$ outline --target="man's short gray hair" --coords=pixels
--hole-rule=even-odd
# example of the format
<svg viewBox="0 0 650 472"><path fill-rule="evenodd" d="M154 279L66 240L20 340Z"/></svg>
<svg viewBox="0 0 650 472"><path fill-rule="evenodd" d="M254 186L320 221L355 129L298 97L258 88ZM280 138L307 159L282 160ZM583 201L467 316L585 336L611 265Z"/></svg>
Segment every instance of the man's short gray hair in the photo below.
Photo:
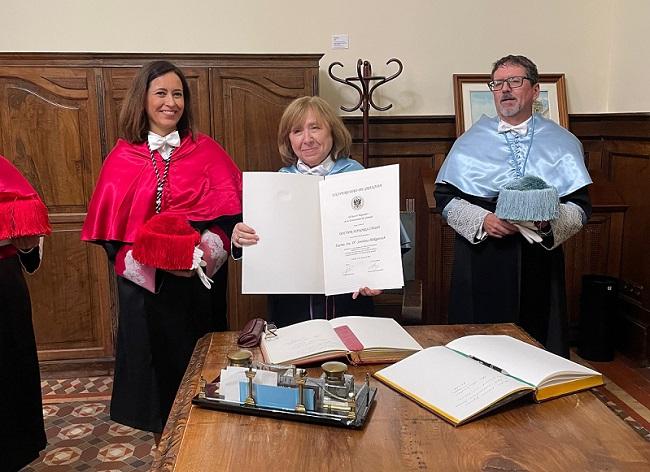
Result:
<svg viewBox="0 0 650 472"><path fill-rule="evenodd" d="M494 72L500 67L507 65L513 65L523 67L526 71L526 75L531 81L533 85L539 83L539 75L537 67L530 59L522 55L508 55L496 61L493 65L491 73L491 78L494 79Z"/></svg>

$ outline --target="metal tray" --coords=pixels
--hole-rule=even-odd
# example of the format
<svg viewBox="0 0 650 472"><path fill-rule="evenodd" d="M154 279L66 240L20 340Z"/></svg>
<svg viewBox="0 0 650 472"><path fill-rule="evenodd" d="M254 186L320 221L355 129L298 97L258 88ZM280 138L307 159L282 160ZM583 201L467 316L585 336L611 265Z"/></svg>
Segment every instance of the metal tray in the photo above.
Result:
<svg viewBox="0 0 650 472"><path fill-rule="evenodd" d="M377 391L376 387L370 387L365 404L358 406L356 413L356 418L352 420L344 416L332 414L309 411L302 413L296 411L265 407L261 406L249 406L244 404L222 400L217 398L204 397L196 396L192 399L192 403L200 407L210 409L259 416L269 417L279 419L297 421L355 429L359 429L363 427L375 402Z"/></svg>

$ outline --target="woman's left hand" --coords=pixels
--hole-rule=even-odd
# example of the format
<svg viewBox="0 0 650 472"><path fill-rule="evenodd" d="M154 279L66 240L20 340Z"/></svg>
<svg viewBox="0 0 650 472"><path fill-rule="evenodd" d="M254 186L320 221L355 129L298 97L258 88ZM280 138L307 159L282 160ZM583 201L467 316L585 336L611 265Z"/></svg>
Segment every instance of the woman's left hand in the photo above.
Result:
<svg viewBox="0 0 650 472"><path fill-rule="evenodd" d="M234 246L240 248L244 246L248 246L256 244L259 240L259 236L258 236L253 228L247 225L242 222L235 224L232 235L231 240Z"/></svg>
<svg viewBox="0 0 650 472"><path fill-rule="evenodd" d="M382 294L382 290L375 289L371 289L367 287L362 287L357 291L352 294L352 298L354 299L358 298L359 295L368 296L374 296Z"/></svg>

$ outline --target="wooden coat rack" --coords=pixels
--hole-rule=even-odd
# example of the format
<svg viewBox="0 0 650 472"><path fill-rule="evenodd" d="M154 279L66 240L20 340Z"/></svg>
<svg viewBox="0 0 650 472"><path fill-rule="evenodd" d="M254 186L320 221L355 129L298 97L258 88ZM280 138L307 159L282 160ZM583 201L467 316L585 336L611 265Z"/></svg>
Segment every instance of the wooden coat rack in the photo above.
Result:
<svg viewBox="0 0 650 472"><path fill-rule="evenodd" d="M351 107L340 106L343 111L352 112L361 109L363 118L363 158L362 163L364 167L368 167L369 145L369 112L371 107L379 111L385 111L391 108L392 104L382 107L376 105L373 101L373 92L380 86L394 79L400 75L403 69L403 65L399 59L391 58L386 64L396 63L398 67L397 72L388 77L372 75L372 67L369 61L363 61L360 58L357 62L357 76L343 79L335 76L331 70L336 66L344 67L342 63L338 62L331 63L328 70L328 74L333 80L352 87L359 93L359 101L355 106Z"/></svg>

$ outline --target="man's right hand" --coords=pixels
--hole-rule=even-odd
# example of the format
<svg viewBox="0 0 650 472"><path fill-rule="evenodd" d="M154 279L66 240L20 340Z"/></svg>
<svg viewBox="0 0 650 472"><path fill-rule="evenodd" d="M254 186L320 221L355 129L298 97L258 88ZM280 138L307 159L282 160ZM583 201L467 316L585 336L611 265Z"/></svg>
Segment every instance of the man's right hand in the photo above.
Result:
<svg viewBox="0 0 650 472"><path fill-rule="evenodd" d="M512 224L504 220L499 219L494 213L488 213L485 217L483 223L483 227L485 231L488 235L492 237L499 238L517 233L518 229Z"/></svg>

